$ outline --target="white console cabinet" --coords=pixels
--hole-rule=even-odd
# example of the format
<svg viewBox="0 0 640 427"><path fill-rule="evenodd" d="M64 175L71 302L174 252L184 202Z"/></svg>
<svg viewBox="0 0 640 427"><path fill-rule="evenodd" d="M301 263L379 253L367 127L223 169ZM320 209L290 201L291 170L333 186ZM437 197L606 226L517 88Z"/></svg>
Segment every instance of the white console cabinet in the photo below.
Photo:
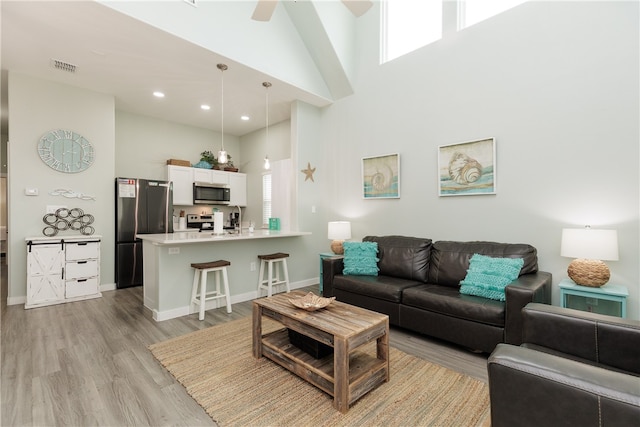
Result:
<svg viewBox="0 0 640 427"><path fill-rule="evenodd" d="M27 246L27 291L25 309L101 297L99 289L100 281L100 244L101 236L92 236L36 237L26 238Z"/></svg>

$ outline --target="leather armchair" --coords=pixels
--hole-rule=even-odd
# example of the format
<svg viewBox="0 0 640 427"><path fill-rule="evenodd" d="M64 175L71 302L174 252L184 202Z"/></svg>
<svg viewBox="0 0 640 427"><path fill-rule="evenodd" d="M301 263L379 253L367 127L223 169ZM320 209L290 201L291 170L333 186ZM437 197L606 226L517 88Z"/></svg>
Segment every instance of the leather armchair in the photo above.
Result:
<svg viewBox="0 0 640 427"><path fill-rule="evenodd" d="M523 345L499 344L488 359L488 371L491 407L491 427L510 426L624 426L637 425L640 418L640 322L530 302L522 311L523 319Z"/></svg>

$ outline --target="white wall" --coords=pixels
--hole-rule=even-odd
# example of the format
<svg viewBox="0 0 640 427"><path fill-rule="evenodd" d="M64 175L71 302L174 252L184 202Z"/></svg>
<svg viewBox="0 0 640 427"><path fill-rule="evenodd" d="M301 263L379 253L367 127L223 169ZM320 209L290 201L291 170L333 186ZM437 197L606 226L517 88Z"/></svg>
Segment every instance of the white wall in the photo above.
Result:
<svg viewBox="0 0 640 427"><path fill-rule="evenodd" d="M247 207L243 215L243 221L254 221L257 226L261 225L262 211L262 175L264 171L264 158L267 154L271 162L291 158L291 138L290 121L286 120L269 126L269 139L267 143L264 129L244 135L240 138L240 147L242 155L241 171L247 173Z"/></svg>
<svg viewBox="0 0 640 427"><path fill-rule="evenodd" d="M45 81L14 73L9 73L8 90L10 111L9 126L8 173L9 186L8 191L9 251L8 255L9 279L8 298L10 304L23 302L26 294L26 249L25 238L29 236L42 236L43 220L47 205L64 205L70 208L78 207L95 216L95 233L103 236L101 247L101 283L113 283L114 243L113 181L114 161L114 100L112 96L88 91ZM95 152L95 160L92 166L84 172L73 174L61 173L50 168L38 157L37 142L47 132L55 129L69 129L81 134L93 144ZM96 200L71 199L49 195L50 191L61 188L95 196ZM25 196L26 187L39 189L39 196ZM59 236L79 234L73 231L63 231Z"/></svg>
<svg viewBox="0 0 640 427"><path fill-rule="evenodd" d="M194 164L200 161L200 153L206 150L214 152L216 156L221 146L221 134L210 130L188 126L144 116L116 110L116 176L155 179L161 180L166 179L166 162L170 159L186 160ZM225 135L224 141L225 147L237 167L243 162L238 137Z"/></svg>
<svg viewBox="0 0 640 427"><path fill-rule="evenodd" d="M377 46L368 43L360 49L355 95L339 101L323 110L320 139L324 152L315 159L323 184L325 208L333 213L326 216L351 218L355 240L368 235L400 234L427 237L436 240L486 240L530 243L538 249L540 270L553 272L553 304L559 304L558 282L565 277L569 259L559 256L562 227L592 226L618 229L620 242L620 261L609 263L612 273L611 281L629 287L629 317L639 318L639 143L639 39L637 2L531 2L379 67ZM438 198L437 183L437 146L495 136L497 143L497 195ZM401 157L401 199L363 200L361 194L361 157L398 152ZM373 13L360 18L360 40L377 39L379 16Z"/></svg>

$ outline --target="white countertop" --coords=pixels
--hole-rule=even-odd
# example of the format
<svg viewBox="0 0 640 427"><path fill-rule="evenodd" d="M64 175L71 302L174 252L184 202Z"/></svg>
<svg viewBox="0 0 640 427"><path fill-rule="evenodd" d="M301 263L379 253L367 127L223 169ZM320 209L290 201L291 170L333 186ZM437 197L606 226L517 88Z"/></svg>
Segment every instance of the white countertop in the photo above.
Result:
<svg viewBox="0 0 640 427"><path fill-rule="evenodd" d="M159 234L140 234L135 236L143 241L147 241L157 245L172 245L211 242L222 242L271 238L294 237L298 236L311 235L311 232L275 230L267 230L259 229L251 233L243 229L242 234L230 234L226 232L221 235L217 235L210 231L202 232L186 232Z"/></svg>

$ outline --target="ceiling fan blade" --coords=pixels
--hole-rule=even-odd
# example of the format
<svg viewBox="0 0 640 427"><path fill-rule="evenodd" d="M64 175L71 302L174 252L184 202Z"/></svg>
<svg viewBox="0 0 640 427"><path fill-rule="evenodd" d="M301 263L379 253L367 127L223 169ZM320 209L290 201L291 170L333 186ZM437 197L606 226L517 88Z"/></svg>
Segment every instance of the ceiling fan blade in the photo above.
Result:
<svg viewBox="0 0 640 427"><path fill-rule="evenodd" d="M342 0L343 4L357 17L361 16L365 13L373 6L373 2L369 0Z"/></svg>
<svg viewBox="0 0 640 427"><path fill-rule="evenodd" d="M275 9L278 0L258 0L256 7L252 16L252 19L258 21L269 21L271 18Z"/></svg>

